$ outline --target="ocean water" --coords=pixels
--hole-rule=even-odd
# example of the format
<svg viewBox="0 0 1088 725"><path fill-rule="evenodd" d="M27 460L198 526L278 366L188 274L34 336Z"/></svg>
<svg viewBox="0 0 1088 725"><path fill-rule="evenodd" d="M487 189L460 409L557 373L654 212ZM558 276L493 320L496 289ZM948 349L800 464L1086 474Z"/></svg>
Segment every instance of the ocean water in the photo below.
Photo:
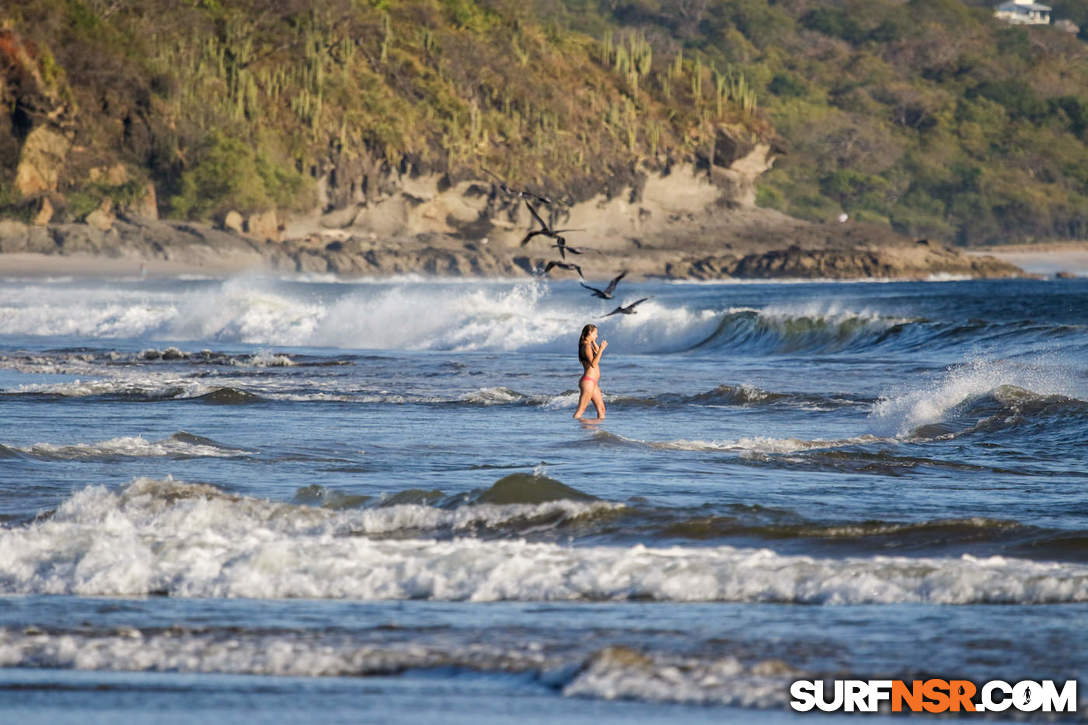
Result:
<svg viewBox="0 0 1088 725"><path fill-rule="evenodd" d="M1088 280L699 284L622 282L613 303L595 300L571 280L439 281L416 278L354 282L252 276L235 278L0 280L0 720L7 722L510 722L736 722L797 720L787 707L789 683L800 678L1080 679L1083 708L1088 676ZM610 344L601 365L608 418L600 424L575 422L578 332L594 321ZM637 315L601 317L618 303L647 296Z"/></svg>

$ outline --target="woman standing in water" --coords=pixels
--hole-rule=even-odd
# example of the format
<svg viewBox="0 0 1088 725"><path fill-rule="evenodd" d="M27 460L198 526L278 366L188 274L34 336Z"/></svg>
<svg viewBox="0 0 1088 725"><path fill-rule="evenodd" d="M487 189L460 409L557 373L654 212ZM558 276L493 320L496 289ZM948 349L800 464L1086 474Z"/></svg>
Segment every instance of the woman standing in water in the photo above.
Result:
<svg viewBox="0 0 1088 725"><path fill-rule="evenodd" d="M594 404L597 414L597 420L605 420L605 406L599 384L600 380L600 373L599 362L608 343L602 340L600 344L596 342L598 335L598 328L592 324L587 324L582 330L578 346L578 356L584 370L583 375L579 382L580 395L578 405L573 417L578 419L582 418L590 401Z"/></svg>

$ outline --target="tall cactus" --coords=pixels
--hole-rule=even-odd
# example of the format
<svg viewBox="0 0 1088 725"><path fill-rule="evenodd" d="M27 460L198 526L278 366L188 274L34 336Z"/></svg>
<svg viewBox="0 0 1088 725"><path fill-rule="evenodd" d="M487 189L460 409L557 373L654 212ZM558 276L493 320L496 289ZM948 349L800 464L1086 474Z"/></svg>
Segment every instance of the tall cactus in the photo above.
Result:
<svg viewBox="0 0 1088 725"><path fill-rule="evenodd" d="M380 62L384 65L387 61L389 48L393 38L393 34L391 20L388 12L382 12L382 22L383 34L380 51Z"/></svg>

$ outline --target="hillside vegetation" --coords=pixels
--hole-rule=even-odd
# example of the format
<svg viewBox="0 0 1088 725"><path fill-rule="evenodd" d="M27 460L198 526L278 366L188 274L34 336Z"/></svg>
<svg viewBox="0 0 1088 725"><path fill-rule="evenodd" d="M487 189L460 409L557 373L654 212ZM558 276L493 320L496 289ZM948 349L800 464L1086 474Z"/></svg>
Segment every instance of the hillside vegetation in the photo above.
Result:
<svg viewBox="0 0 1088 725"><path fill-rule="evenodd" d="M889 224L903 233L969 243L1056 238L1085 238L1088 233L1088 44L1088 4L1074 0L1052 1L1054 20L1065 18L1081 25L1081 37L1050 27L1012 27L992 18L993 2L950 0L565 0L561 10L566 23L590 33L603 33L616 24L644 30L655 48L681 48L722 69L740 68L779 134L785 155L762 181L759 202L805 218L828 220L845 211L857 218Z"/></svg>
<svg viewBox="0 0 1088 725"><path fill-rule="evenodd" d="M368 191L349 186L348 176L376 185L389 168L483 178L484 167L549 193L590 196L606 184L628 182L638 166L709 154L720 127L744 139L767 132L740 75L723 76L697 58L657 55L639 32L616 32L597 38L543 21L515 0L344 0L267 2L255 0L13 0L0 9L0 58L8 65L0 96L11 113L0 117L0 202L10 214L32 214L37 200L24 200L15 183L19 146L37 126L56 127L73 140L54 197L66 218L81 218L108 196L120 205L150 179L163 214L211 220L232 209L311 208L317 179L328 178L331 205ZM113 185L101 172L120 159L132 173L116 173Z"/></svg>
<svg viewBox="0 0 1088 725"><path fill-rule="evenodd" d="M368 190L352 188L349 178L377 184L383 168L442 172L452 181L492 169L513 182L579 198L629 183L639 167L683 159L713 161L718 132L773 141L782 157L760 183L758 202L806 219L830 221L841 212L905 233L968 244L1088 236L1088 46L1081 37L1049 27L1011 27L994 20L989 3L940 0L327 0L317 3L299 0L9 0L0 10L0 98L8 112L0 115L0 214L31 217L42 201L17 189L16 168L21 148L36 127L54 127L68 142L55 190L46 192L60 219L82 219L106 198L123 207L153 183L162 214L216 220L228 210L309 209L317 196L317 179L328 178L328 203L341 204ZM1084 3L1056 0L1054 16L1088 24ZM120 160L128 172L105 174Z"/></svg>

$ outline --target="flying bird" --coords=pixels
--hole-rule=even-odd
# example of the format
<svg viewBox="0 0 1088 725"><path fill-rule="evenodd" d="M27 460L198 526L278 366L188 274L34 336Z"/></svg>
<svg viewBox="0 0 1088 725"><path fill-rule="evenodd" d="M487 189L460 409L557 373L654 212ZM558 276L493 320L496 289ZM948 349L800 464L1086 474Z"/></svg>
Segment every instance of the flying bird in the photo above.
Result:
<svg viewBox="0 0 1088 725"><path fill-rule="evenodd" d="M506 194L515 198L527 199L533 199L545 204L551 205L555 202L547 197L525 190L512 188L505 183L498 175L486 168L482 169L496 181L498 187Z"/></svg>
<svg viewBox="0 0 1088 725"><path fill-rule="evenodd" d="M587 251L597 252L597 250L586 247L575 248L568 245L564 237L560 236L555 238L557 243L551 246L558 248L561 258L565 259L565 255L567 252L580 255Z"/></svg>
<svg viewBox="0 0 1088 725"><path fill-rule="evenodd" d="M615 289L620 280L624 278L628 271L623 271L618 276L611 280L608 286L603 290L598 289L587 285L583 283L580 283L583 287L591 291L595 297L598 297L605 300L612 299Z"/></svg>
<svg viewBox="0 0 1088 725"><path fill-rule="evenodd" d="M535 208L526 200L526 204L535 220L541 225L541 229L533 230L526 235L521 242L521 246L525 246L534 236L543 235L562 241L562 245L565 246L565 240L560 235L561 233L575 231L583 231L580 229L552 229L537 212ZM561 250L561 256L565 257Z"/></svg>
<svg viewBox="0 0 1088 725"><path fill-rule="evenodd" d="M637 314L637 310L634 309L636 306L649 299L652 297L648 297L646 298L642 298L626 306L620 306L603 316L606 317L617 314L624 314L626 315Z"/></svg>
<svg viewBox="0 0 1088 725"><path fill-rule="evenodd" d="M563 269L572 270L577 272L580 278L584 279L581 267L579 265L572 263L568 263L557 261L549 261L545 267L544 272L546 274L553 268L557 267Z"/></svg>

